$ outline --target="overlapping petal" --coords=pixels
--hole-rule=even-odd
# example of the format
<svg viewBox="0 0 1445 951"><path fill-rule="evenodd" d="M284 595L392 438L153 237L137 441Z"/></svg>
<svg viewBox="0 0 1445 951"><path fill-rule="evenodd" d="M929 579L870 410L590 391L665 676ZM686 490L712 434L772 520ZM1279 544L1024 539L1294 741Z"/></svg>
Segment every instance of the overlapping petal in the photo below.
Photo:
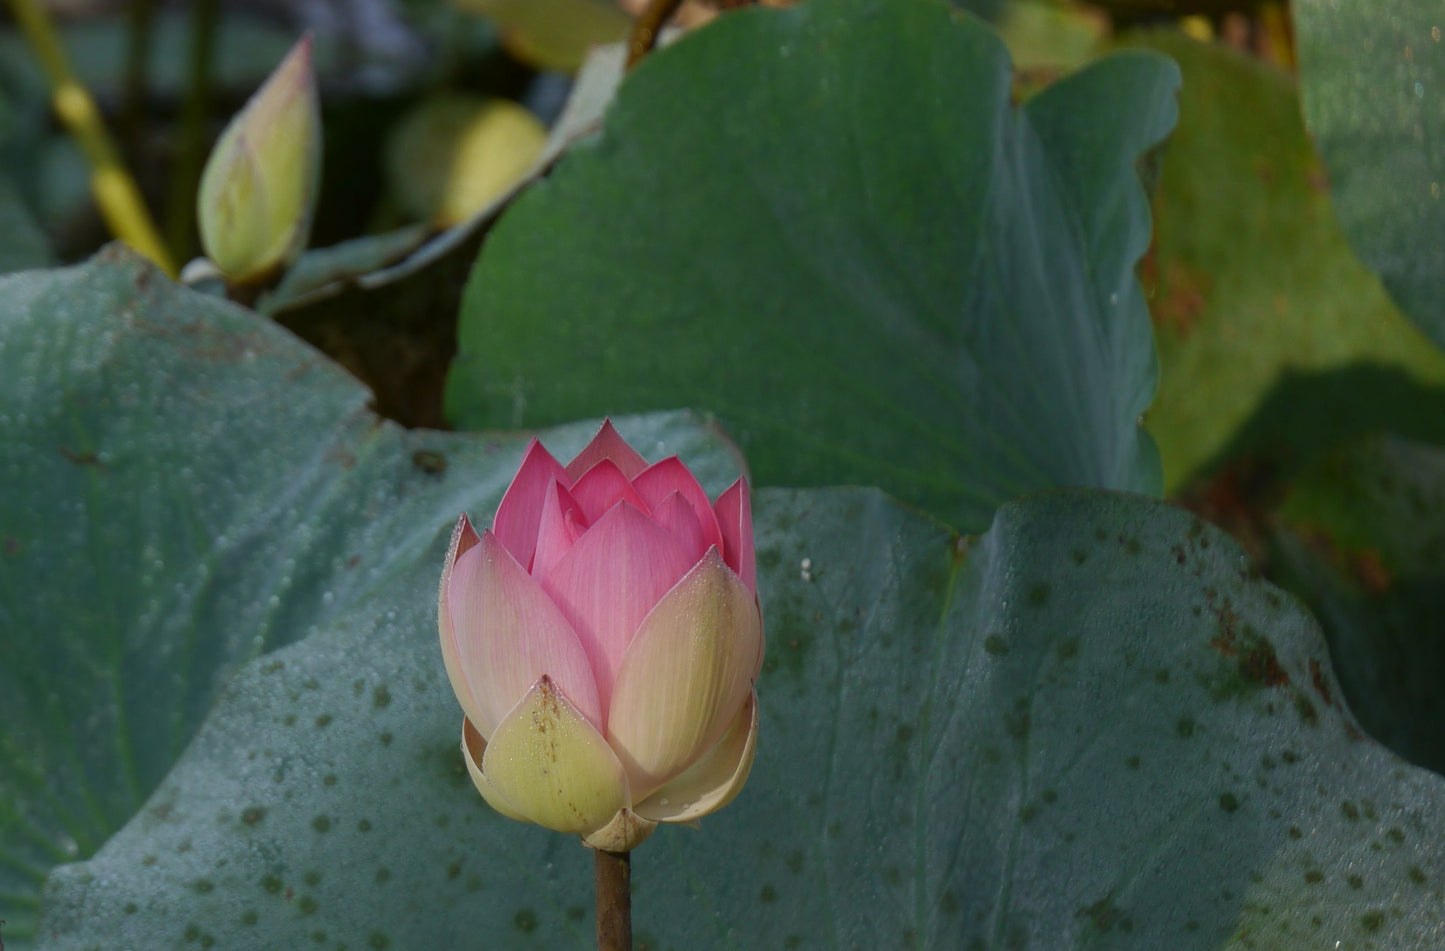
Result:
<svg viewBox="0 0 1445 951"><path fill-rule="evenodd" d="M625 501L646 514L650 514L650 506L644 502L620 468L609 459L604 459L585 472L571 487L571 494L581 508L588 523L595 522L618 502Z"/></svg>
<svg viewBox="0 0 1445 951"><path fill-rule="evenodd" d="M542 581L543 587L561 609L591 660L604 717L610 701L614 676L623 654L645 616L694 563L680 542L630 504L618 504L590 527Z"/></svg>
<svg viewBox="0 0 1445 951"><path fill-rule="evenodd" d="M534 438L529 445L518 472L503 497L493 522L492 531L523 568L531 569L541 513L547 490L554 480L571 484L561 464Z"/></svg>
<svg viewBox="0 0 1445 951"><path fill-rule="evenodd" d="M693 763L720 738L751 691L752 681L763 644L761 619L755 598L714 548L648 613L623 657L607 711L608 738L626 768L636 796L645 797Z"/></svg>
<svg viewBox="0 0 1445 951"><path fill-rule="evenodd" d="M682 544L695 564L709 548L717 544L708 541L704 528L690 502L679 493L674 492L661 502L652 513L653 520Z"/></svg>
<svg viewBox="0 0 1445 951"><path fill-rule="evenodd" d="M498 810L521 817L555 831L586 835L607 826L630 802L627 776L613 751L604 738L547 676L542 676L502 720L486 743L477 777L473 777L482 795L509 808ZM475 759L474 744L463 744L469 758Z"/></svg>
<svg viewBox="0 0 1445 951"><path fill-rule="evenodd" d="M481 765L483 761L487 743L468 718L463 719L463 734L461 747L468 772L475 786L489 805L505 817L519 821L529 821L519 808L509 803L484 775Z"/></svg>
<svg viewBox="0 0 1445 951"><path fill-rule="evenodd" d="M714 508L724 540L724 554L726 563L736 572L750 591L756 594L756 569L752 519L748 486L744 479L740 479L719 496Z"/></svg>
<svg viewBox="0 0 1445 951"><path fill-rule="evenodd" d="M633 480L633 485L645 502L655 510L668 496L675 492L679 493L690 503L702 526L707 545L718 545L721 550L724 544L714 511L706 493L688 468L675 456L671 456L648 467Z"/></svg>
<svg viewBox="0 0 1445 951"><path fill-rule="evenodd" d="M654 821L690 822L722 808L740 792L746 782L754 760L759 722L756 693L752 690L722 738L693 764L634 807L635 814Z"/></svg>
<svg viewBox="0 0 1445 951"><path fill-rule="evenodd" d="M453 566L447 598L458 665L474 703L467 716L489 743L499 722L542 674L549 676L588 720L598 725L605 723L591 664L582 644L561 610L489 530Z"/></svg>
<svg viewBox="0 0 1445 951"><path fill-rule="evenodd" d="M531 571L532 576L540 581L566 553L585 530L589 524L572 495L561 483L553 481L545 495Z"/></svg>
<svg viewBox="0 0 1445 951"><path fill-rule="evenodd" d="M622 438L608 418L588 445L567 465L566 472L569 484L574 483L593 466L604 459L610 459L630 481L647 467L646 460L640 455Z"/></svg>

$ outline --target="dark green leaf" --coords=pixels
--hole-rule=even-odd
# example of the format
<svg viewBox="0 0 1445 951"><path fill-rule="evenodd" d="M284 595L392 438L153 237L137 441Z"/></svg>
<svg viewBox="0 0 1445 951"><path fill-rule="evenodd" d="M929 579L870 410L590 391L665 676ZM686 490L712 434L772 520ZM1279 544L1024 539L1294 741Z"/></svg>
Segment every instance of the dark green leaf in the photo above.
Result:
<svg viewBox="0 0 1445 951"><path fill-rule="evenodd" d="M881 485L964 529L982 530L998 502L1025 491L1061 484L1160 490L1157 453L1136 422L1152 395L1156 371L1147 315L1132 269L1148 243L1148 213L1133 163L1172 126L1177 72L1164 58L1136 53L1114 57L1058 84L1018 111L1009 104L1010 68L1000 40L979 21L917 0L817 0L788 11L747 10L727 16L650 58L621 88L600 139L573 150L551 177L523 196L490 236L467 291L448 396L449 414L465 426L521 425L609 412L691 404L717 412L764 483Z"/></svg>
<svg viewBox="0 0 1445 951"><path fill-rule="evenodd" d="M1337 214L1354 247L1381 279L1401 308L1439 345L1445 345L1445 209L1445 151L1438 145L1445 134L1445 24L1439 4L1430 0L1297 0L1293 7L1297 31L1305 116L1325 160Z"/></svg>

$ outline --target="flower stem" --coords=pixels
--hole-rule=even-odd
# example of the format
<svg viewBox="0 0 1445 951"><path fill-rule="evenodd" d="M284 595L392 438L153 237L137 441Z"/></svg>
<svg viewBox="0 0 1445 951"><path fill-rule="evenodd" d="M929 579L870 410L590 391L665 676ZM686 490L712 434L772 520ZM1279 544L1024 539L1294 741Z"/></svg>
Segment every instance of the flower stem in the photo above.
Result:
<svg viewBox="0 0 1445 951"><path fill-rule="evenodd" d="M661 31L667 22L682 4L682 0L650 0L645 9L638 16L633 26L628 42L627 69L632 69L653 48Z"/></svg>
<svg viewBox="0 0 1445 951"><path fill-rule="evenodd" d="M71 69L48 13L38 0L9 0L12 11L51 84L53 107L89 160L91 167L91 185L96 203L111 232L174 276L176 269L143 201L136 183L124 166L103 122L95 102Z"/></svg>
<svg viewBox="0 0 1445 951"><path fill-rule="evenodd" d="M595 859L596 917L597 951L632 951L631 903L630 882L631 875L630 852L612 852L599 849L594 851Z"/></svg>

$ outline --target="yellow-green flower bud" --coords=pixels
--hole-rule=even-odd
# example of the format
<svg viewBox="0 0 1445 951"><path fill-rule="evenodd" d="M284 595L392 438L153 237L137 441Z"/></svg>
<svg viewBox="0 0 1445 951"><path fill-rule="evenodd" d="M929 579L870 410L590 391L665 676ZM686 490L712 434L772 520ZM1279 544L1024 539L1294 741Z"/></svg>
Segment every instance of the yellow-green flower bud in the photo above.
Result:
<svg viewBox="0 0 1445 951"><path fill-rule="evenodd" d="M304 36L223 132L212 151L201 178L197 205L200 234L205 253L233 285L257 282L290 264L306 245L318 190L321 152L321 128L319 104L312 59L312 38Z"/></svg>

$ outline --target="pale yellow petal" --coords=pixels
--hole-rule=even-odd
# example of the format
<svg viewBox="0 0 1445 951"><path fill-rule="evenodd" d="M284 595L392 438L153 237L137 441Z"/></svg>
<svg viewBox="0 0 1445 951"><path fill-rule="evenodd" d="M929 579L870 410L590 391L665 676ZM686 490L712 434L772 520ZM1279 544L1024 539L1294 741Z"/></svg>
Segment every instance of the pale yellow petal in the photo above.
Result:
<svg viewBox="0 0 1445 951"><path fill-rule="evenodd" d="M717 811L737 796L746 782L754 760L759 722L756 692L749 697L724 736L694 764L633 809L639 816L659 822L688 822Z"/></svg>
<svg viewBox="0 0 1445 951"><path fill-rule="evenodd" d="M556 831L585 835L604 827L629 804L628 782L621 764L605 739L544 674L492 732L481 761L484 797L490 792L529 821Z"/></svg>
<svg viewBox="0 0 1445 951"><path fill-rule="evenodd" d="M462 742L461 746L468 771L475 786L489 805L499 813L508 818L520 821L529 821L527 817L510 805L485 777L479 764L483 761L487 745L485 740L469 720L464 717Z"/></svg>
<svg viewBox="0 0 1445 951"><path fill-rule="evenodd" d="M644 798L687 768L721 738L751 692L756 659L762 648L762 622L755 597L713 548L655 606L643 620L620 662L608 716L608 738L627 771L635 797Z"/></svg>

